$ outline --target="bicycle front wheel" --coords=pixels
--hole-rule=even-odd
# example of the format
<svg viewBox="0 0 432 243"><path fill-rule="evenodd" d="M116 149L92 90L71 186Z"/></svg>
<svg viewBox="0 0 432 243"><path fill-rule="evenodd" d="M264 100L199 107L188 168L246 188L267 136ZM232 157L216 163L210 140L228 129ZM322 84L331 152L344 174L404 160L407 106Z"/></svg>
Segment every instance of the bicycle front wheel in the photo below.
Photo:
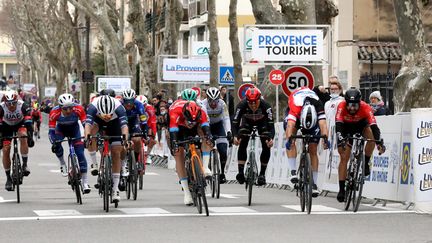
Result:
<svg viewBox="0 0 432 243"><path fill-rule="evenodd" d="M303 186L304 186L305 198L305 202L307 213L309 214L311 213L312 205L312 189L313 185L312 170L310 160L306 154L304 157L304 178L305 180Z"/></svg>
<svg viewBox="0 0 432 243"><path fill-rule="evenodd" d="M193 163L195 172L196 186L197 201L198 203L197 205L198 211L201 215L202 212L203 206L207 217L208 215L209 217L209 212L208 207L205 190L206 184L203 173L201 165L201 163L197 157L193 158Z"/></svg>
<svg viewBox="0 0 432 243"><path fill-rule="evenodd" d="M14 153L13 159L12 164L13 162L13 167L12 176L13 186L15 187L17 198L17 203L20 203L20 186L22 179L22 173L20 159L18 154L16 153Z"/></svg>
<svg viewBox="0 0 432 243"><path fill-rule="evenodd" d="M134 200L136 200L138 191L137 192L138 184L138 174L137 163L135 158L135 154L132 152L130 153L129 164L129 178L130 190L132 194Z"/></svg>
<svg viewBox="0 0 432 243"><path fill-rule="evenodd" d="M103 195L104 205L106 205L105 210L107 212L109 212L109 208L111 192L112 192L111 181L111 159L108 157L110 156L105 156L104 161L104 177L103 175L104 183L103 181L104 186L103 191Z"/></svg>
<svg viewBox="0 0 432 243"><path fill-rule="evenodd" d="M211 155L212 161L211 165L212 167L212 191L212 197L220 198L220 163L218 153L217 151L213 151Z"/></svg>
<svg viewBox="0 0 432 243"><path fill-rule="evenodd" d="M72 172L71 179L72 183L71 183L76 196L77 202L78 204L82 204L81 188L80 175L80 171L78 163L78 160L76 156L70 156L70 160L71 174Z"/></svg>
<svg viewBox="0 0 432 243"><path fill-rule="evenodd" d="M364 177L365 165L364 158L361 154L355 159L357 160L356 167L356 171L354 181L354 187L352 192L353 194L353 212L357 212L361 203L362 197L362 191L364 183Z"/></svg>
<svg viewBox="0 0 432 243"><path fill-rule="evenodd" d="M249 162L249 167L247 175L248 196L248 206L251 206L253 191L253 186L255 182L256 177L255 172L256 163L254 154L250 154L249 158L250 158Z"/></svg>
<svg viewBox="0 0 432 243"><path fill-rule="evenodd" d="M348 163L347 173L347 177L345 185L345 211L347 211L349 209L353 195L353 189L352 191L354 180L354 174L355 172L353 164L355 163L354 158L351 158L349 162Z"/></svg>

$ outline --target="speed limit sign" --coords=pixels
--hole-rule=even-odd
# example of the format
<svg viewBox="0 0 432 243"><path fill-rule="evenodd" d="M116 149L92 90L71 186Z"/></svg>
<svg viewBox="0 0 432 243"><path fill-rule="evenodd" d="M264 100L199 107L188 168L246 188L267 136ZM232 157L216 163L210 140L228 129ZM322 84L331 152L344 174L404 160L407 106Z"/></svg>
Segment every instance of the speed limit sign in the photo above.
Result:
<svg viewBox="0 0 432 243"><path fill-rule="evenodd" d="M269 79L271 83L275 85L279 85L283 83L285 79L284 72L281 70L275 69L277 70L272 70L269 74Z"/></svg>
<svg viewBox="0 0 432 243"><path fill-rule="evenodd" d="M300 66L295 66L290 68L285 71L285 80L282 84L283 92L284 90L285 95L289 97L292 92L296 89L300 87L308 87L313 90L314 82L314 78L312 73L307 68Z"/></svg>

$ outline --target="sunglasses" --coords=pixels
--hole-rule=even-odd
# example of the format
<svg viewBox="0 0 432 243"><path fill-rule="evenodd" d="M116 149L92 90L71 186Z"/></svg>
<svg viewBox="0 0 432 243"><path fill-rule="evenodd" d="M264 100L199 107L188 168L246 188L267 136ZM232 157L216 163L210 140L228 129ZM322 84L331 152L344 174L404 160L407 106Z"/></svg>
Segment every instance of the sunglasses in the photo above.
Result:
<svg viewBox="0 0 432 243"><path fill-rule="evenodd" d="M13 106L17 104L17 101L6 101L6 103L5 101L6 105Z"/></svg>
<svg viewBox="0 0 432 243"><path fill-rule="evenodd" d="M100 117L104 120L108 120L112 118L112 114L100 114Z"/></svg>
<svg viewBox="0 0 432 243"><path fill-rule="evenodd" d="M68 107L62 107L60 108L64 111L71 110L74 108L70 106L66 106Z"/></svg>
<svg viewBox="0 0 432 243"><path fill-rule="evenodd" d="M258 100L252 101L248 101L250 100L246 101L249 102L247 103L253 105L258 103Z"/></svg>
<svg viewBox="0 0 432 243"><path fill-rule="evenodd" d="M353 109L358 109L360 105L359 103L347 103L347 107Z"/></svg>

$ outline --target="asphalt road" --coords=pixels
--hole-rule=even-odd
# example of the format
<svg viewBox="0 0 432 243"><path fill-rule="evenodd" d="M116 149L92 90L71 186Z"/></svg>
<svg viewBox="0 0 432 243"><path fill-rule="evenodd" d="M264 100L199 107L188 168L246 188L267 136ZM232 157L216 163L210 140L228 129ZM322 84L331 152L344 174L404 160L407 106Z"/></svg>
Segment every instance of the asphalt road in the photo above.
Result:
<svg viewBox="0 0 432 243"><path fill-rule="evenodd" d="M144 181L144 189L139 191L137 201L126 200L124 193L118 208L107 213L103 211L101 199L93 187L90 194L84 196L82 205L76 204L73 192L67 184L66 178L61 177L57 160L51 152L48 139L44 136L29 153L31 174L25 181L21 188L21 204L16 204L16 192L8 192L3 189L5 178L4 173L0 173L0 242L168 242L349 242L432 242L431 224L432 216L419 215L399 204L389 204L385 207L380 206L374 207L370 201L363 204L357 213L343 211L343 205L337 202L334 195L322 196L313 201L313 211L310 216L299 211L299 201L294 192L272 188L255 188L252 206L247 206L247 195L244 187L237 184L222 185L222 194L220 199L208 198L210 217L198 214L196 208L183 205L183 195L175 172L167 169L149 166ZM96 181L96 177L90 177L91 186Z"/></svg>

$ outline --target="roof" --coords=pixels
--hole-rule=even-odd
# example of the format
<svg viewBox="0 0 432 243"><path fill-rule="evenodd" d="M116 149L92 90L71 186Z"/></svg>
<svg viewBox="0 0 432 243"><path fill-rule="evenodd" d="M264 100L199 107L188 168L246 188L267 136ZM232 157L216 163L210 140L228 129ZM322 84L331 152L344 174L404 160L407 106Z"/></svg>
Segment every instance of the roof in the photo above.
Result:
<svg viewBox="0 0 432 243"><path fill-rule="evenodd" d="M358 57L359 61L370 61L370 57L371 53L374 61L388 61L389 57L391 61L401 61L402 57L402 52L398 43L390 43L382 44L376 43L373 43L369 44L359 44L358 47Z"/></svg>

